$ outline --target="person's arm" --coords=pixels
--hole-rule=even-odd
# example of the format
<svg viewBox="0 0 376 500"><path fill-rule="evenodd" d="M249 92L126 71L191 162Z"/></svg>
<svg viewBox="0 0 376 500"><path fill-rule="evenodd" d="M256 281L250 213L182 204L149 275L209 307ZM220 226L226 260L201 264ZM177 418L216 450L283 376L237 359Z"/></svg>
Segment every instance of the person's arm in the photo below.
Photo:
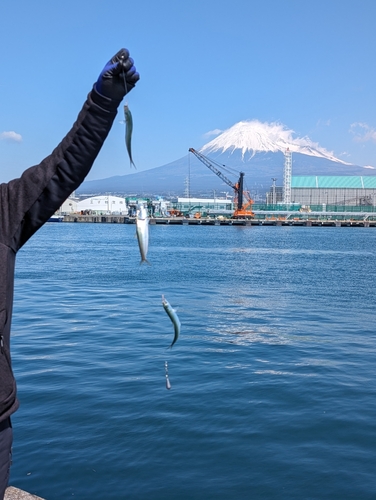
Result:
<svg viewBox="0 0 376 500"><path fill-rule="evenodd" d="M53 152L38 165L30 168L24 172L20 178L0 186L1 233L0 241L10 247L16 252L50 217L82 182L88 173L110 130L119 105L124 95L132 89L139 78L128 52L123 48L107 64L89 95L75 123L70 131Z"/></svg>

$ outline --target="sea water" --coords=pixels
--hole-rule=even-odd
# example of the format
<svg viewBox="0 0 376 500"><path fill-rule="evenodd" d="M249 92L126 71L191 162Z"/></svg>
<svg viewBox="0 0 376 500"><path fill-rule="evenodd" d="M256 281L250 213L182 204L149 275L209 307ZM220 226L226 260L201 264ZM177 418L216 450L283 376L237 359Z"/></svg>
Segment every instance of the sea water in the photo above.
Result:
<svg viewBox="0 0 376 500"><path fill-rule="evenodd" d="M375 499L376 493L376 335L375 320L376 230L371 228L237 227L150 226L149 265L141 266L134 226L126 224L47 224L18 252L12 342L13 361L21 407L13 417L14 443L11 484L48 499L190 499ZM171 350L173 326L162 306L162 293L177 311L182 325L180 338ZM167 360L171 390L166 390L165 364Z"/></svg>

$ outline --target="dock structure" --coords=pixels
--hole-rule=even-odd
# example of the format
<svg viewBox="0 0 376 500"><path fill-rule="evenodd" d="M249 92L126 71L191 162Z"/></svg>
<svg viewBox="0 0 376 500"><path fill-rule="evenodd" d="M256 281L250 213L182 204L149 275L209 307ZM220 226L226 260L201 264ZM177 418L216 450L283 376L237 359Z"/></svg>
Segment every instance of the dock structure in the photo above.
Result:
<svg viewBox="0 0 376 500"><path fill-rule="evenodd" d="M354 213L348 214L337 213L332 215L320 213L316 214L312 213L298 216L296 212L283 216L279 215L256 214L256 217L251 219L212 218L208 217L195 218L175 217L158 217L149 219L151 225L220 226L294 226L317 227L376 227L376 217L369 217L369 214L358 214ZM104 223L135 224L137 218L133 217L114 215L88 215L72 214L64 216L63 222L84 223Z"/></svg>
<svg viewBox="0 0 376 500"><path fill-rule="evenodd" d="M11 486L7 488L5 493L4 500L43 500L41 497L31 494L23 490Z"/></svg>

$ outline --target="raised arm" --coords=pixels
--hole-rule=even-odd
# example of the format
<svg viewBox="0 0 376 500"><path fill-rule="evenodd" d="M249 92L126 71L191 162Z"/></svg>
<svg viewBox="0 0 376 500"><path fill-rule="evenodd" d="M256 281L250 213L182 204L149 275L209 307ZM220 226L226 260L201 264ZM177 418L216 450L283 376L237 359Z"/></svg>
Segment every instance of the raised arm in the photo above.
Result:
<svg viewBox="0 0 376 500"><path fill-rule="evenodd" d="M27 169L20 178L0 186L0 242L10 247L16 252L50 217L82 182L90 170L112 126L119 105L125 94L133 88L139 77L127 50L122 48L106 65L90 93L72 128L53 152L38 165Z"/></svg>

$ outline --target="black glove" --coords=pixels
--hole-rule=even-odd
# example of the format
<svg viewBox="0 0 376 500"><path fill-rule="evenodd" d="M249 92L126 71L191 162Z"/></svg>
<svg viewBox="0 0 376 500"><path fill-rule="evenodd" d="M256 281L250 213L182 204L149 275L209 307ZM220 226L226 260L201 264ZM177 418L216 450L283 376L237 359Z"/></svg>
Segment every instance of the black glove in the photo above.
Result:
<svg viewBox="0 0 376 500"><path fill-rule="evenodd" d="M100 94L111 99L121 101L126 94L133 88L140 77L135 68L133 59L129 57L129 51L123 48L108 62L102 71L95 85L96 91Z"/></svg>

